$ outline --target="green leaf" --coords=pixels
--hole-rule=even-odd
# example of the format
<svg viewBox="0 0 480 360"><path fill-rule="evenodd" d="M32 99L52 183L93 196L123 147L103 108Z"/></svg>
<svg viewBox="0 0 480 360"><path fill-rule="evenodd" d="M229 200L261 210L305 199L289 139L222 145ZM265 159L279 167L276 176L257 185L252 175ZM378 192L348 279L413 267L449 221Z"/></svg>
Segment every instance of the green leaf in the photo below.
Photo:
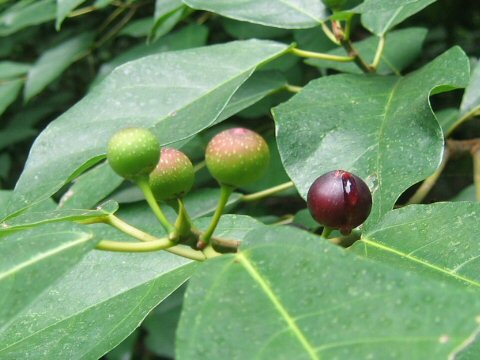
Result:
<svg viewBox="0 0 480 360"><path fill-rule="evenodd" d="M202 264L189 283L177 335L177 359L334 359L358 359L375 358L408 359L445 358L475 332L479 326L477 319L480 309L478 293L439 282L352 255L306 232L284 227L272 228L265 227L249 233L239 253L220 257Z"/></svg>
<svg viewBox="0 0 480 360"><path fill-rule="evenodd" d="M460 113L459 109L455 108L447 108L439 111L435 113L436 117L443 131L445 138L457 127L459 118L460 118Z"/></svg>
<svg viewBox="0 0 480 360"><path fill-rule="evenodd" d="M89 209L97 204L104 199L118 187L123 181L125 180L115 173L107 162L105 162L95 167L74 180L73 184L60 200L59 205L59 209Z"/></svg>
<svg viewBox="0 0 480 360"><path fill-rule="evenodd" d="M6 110L8 106L14 102L21 90L24 81L20 79L13 80L5 81L0 81L0 115Z"/></svg>
<svg viewBox="0 0 480 360"><path fill-rule="evenodd" d="M107 354L105 355L107 360L128 360L133 359L133 355L136 349L136 345L140 339L140 331L141 330L137 329L133 332L125 339L118 345ZM166 299L168 300L171 296Z"/></svg>
<svg viewBox="0 0 480 360"><path fill-rule="evenodd" d="M174 349L175 337L175 333L179 320L183 302L183 298L185 291L184 287L177 290L157 307L145 320L143 324L148 334L145 340L145 344L148 349L157 355L173 359L175 358Z"/></svg>
<svg viewBox="0 0 480 360"><path fill-rule="evenodd" d="M420 55L422 46L427 34L427 30L423 28L408 28L392 32L386 35L386 41L384 50L380 64L377 70L378 74L389 74L393 73L400 75L401 71L411 64ZM361 74L362 70L357 67L354 63L346 63L309 59L305 63L324 68L329 68L344 72ZM376 37L370 37L367 39L355 43L355 47L367 63L372 63L374 59L379 39ZM346 56L345 49L338 48L329 52L328 54Z"/></svg>
<svg viewBox="0 0 480 360"><path fill-rule="evenodd" d="M463 115L477 111L480 109L480 62L477 63L472 72L470 84L466 87L460 108L461 115Z"/></svg>
<svg viewBox="0 0 480 360"><path fill-rule="evenodd" d="M373 206L368 223L375 223L380 217L391 209L399 195L412 185L424 179L435 171L441 160L443 149L443 135L429 104L429 94L465 86L468 82L468 60L460 48L454 47L419 70L404 77L341 75L325 77L311 82L289 101L273 109L277 130L277 141L281 157L287 172L304 199L310 186L317 177L331 170L342 169L353 172L367 181L373 192Z"/></svg>
<svg viewBox="0 0 480 360"><path fill-rule="evenodd" d="M362 4L352 10L362 14L361 20L364 27L379 36L384 34L389 30L409 17L415 14L434 2L437 0L365 0Z"/></svg>
<svg viewBox="0 0 480 360"><path fill-rule="evenodd" d="M105 217L116 212L118 209L118 204L113 201L109 201L101 205L95 210L87 210L71 209L37 212L28 212L0 224L0 237L15 231L33 227L48 223L71 221L79 221L93 219L101 217Z"/></svg>
<svg viewBox="0 0 480 360"><path fill-rule="evenodd" d="M133 37L137 37L139 38L148 36L153 25L153 18L151 17L144 18L132 21L119 32L119 35L124 35Z"/></svg>
<svg viewBox="0 0 480 360"><path fill-rule="evenodd" d="M28 309L18 314L0 336L0 358L5 359L45 358L52 359L71 359L76 358L97 359L117 345L135 329L152 309L184 282L194 270L195 264L179 257L163 252L128 254L93 251L58 282L41 295ZM34 348L36 353L29 356Z"/></svg>
<svg viewBox="0 0 480 360"><path fill-rule="evenodd" d="M0 61L0 79L9 79L13 78L18 77L27 73L31 67L31 65L30 64L8 61Z"/></svg>
<svg viewBox="0 0 480 360"><path fill-rule="evenodd" d="M222 18L221 21L223 27L226 33L236 39L240 39L241 40L253 38L264 39L274 39L281 38L287 36L291 30L285 29L265 26L257 24L234 20L227 18Z"/></svg>
<svg viewBox="0 0 480 360"><path fill-rule="evenodd" d="M38 130L27 127L21 127L9 126L0 131L0 150L2 150L9 146L27 139L34 137L38 132ZM1 90L1 85L0 88Z"/></svg>
<svg viewBox="0 0 480 360"><path fill-rule="evenodd" d="M86 1L87 0L56 0L57 4L56 19L56 31L60 30L61 25L66 17L70 14L70 12L76 8L78 6Z"/></svg>
<svg viewBox="0 0 480 360"><path fill-rule="evenodd" d="M480 246L477 235L480 230L478 219L480 215L480 204L471 202L459 202L455 203L439 203L428 205L414 205L392 211L386 214L380 222L363 234L361 239L352 246L353 251L366 257L388 263L397 268L404 268L418 273L425 277L430 276L472 287L480 291L480 275L478 271L480 263Z"/></svg>
<svg viewBox="0 0 480 360"><path fill-rule="evenodd" d="M241 111L247 108L268 96L282 89L287 85L287 81L282 73L278 71L259 71L253 74L238 90L232 97L227 105L215 122L216 124L227 119Z"/></svg>
<svg viewBox="0 0 480 360"><path fill-rule="evenodd" d="M14 319L24 308L30 304L49 286L53 283L82 258L94 245L91 235L74 229L61 231L48 226L39 228L34 231L26 231L3 238L0 242L0 252L1 256L0 267L0 289L2 304L0 311L0 339L6 334L5 329L12 325ZM0 340L0 348L4 344Z"/></svg>
<svg viewBox="0 0 480 360"><path fill-rule="evenodd" d="M55 13L56 9L55 0L40 0L36 1L32 0L25 0L17 2L4 12L0 14L0 36L7 36L27 27L40 24L55 19Z"/></svg>
<svg viewBox="0 0 480 360"><path fill-rule="evenodd" d="M45 52L41 56L29 71L24 91L24 97L26 101L39 93L62 73L66 69L74 62L84 55L92 43L93 39L93 34L89 33L84 33L68 40Z"/></svg>
<svg viewBox="0 0 480 360"><path fill-rule="evenodd" d="M220 195L220 190L217 188L203 188L194 191L186 196L184 200L186 208L188 212L192 218L197 218L213 214L217 206ZM227 211L237 204L240 200L242 195L239 193L234 192L229 198L228 202L226 207Z"/></svg>
<svg viewBox="0 0 480 360"><path fill-rule="evenodd" d="M477 201L476 194L476 189L474 184L470 185L465 188L458 194L453 198L450 200L455 202L464 201L473 201L471 202Z"/></svg>
<svg viewBox="0 0 480 360"><path fill-rule="evenodd" d="M262 25L283 28L307 28L314 27L319 25L328 18L328 13L323 2L316 0L244 0L240 2L236 2L221 0L182 0L189 6L195 9L207 10L221 15L227 17L242 21L246 21Z"/></svg>
<svg viewBox="0 0 480 360"><path fill-rule="evenodd" d="M117 67L129 61L135 60L150 55L157 54L163 52L187 49L201 46L205 44L208 36L208 28L204 26L194 24L168 35L161 39L153 43L145 44L141 44L134 47L123 53L106 64L103 64L99 72L99 76L95 81L102 79L110 73Z"/></svg>
<svg viewBox="0 0 480 360"><path fill-rule="evenodd" d="M156 0L155 7L154 18L154 22L153 26L150 31L149 40L151 42L153 42L170 31L181 19L183 15L186 10L186 6L182 2L182 0Z"/></svg>
<svg viewBox="0 0 480 360"><path fill-rule="evenodd" d="M12 203L12 212L54 193L71 177L96 163L104 157L108 140L119 128L131 126L149 127L159 138L162 145L184 140L212 125L239 86L248 79L256 67L280 55L288 49L286 45L269 41L249 40L154 55L130 62L119 67L100 84L94 87L86 97L52 123L37 138L32 148L24 170L16 186L17 197Z"/></svg>
<svg viewBox="0 0 480 360"><path fill-rule="evenodd" d="M243 240L249 232L256 228L265 226L263 223L249 216L241 215L231 215L227 214L222 216L215 231L214 236L229 240ZM211 221L211 217L202 217L195 221L195 225L201 230L206 230L209 226Z"/></svg>

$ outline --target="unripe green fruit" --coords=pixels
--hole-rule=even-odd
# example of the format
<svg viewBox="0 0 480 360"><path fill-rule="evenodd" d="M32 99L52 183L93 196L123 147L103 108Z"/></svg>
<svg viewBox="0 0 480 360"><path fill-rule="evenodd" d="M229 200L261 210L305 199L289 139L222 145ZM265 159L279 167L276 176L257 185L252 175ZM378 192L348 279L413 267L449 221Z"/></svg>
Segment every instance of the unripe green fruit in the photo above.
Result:
<svg viewBox="0 0 480 360"><path fill-rule="evenodd" d="M194 169L192 164L188 157L181 151L171 148L162 148L161 153L160 160L154 170L150 173L149 182L151 188L154 195L157 200L164 200L181 197L187 193L192 188L194 181Z"/></svg>
<svg viewBox="0 0 480 360"><path fill-rule="evenodd" d="M126 128L113 135L109 142L107 152L107 160L114 171L121 176L127 179L134 179L139 177L146 176L154 169L160 158L160 145L157 139L153 133L147 129L139 128Z"/></svg>
<svg viewBox="0 0 480 360"><path fill-rule="evenodd" d="M261 178L265 172L268 166L270 155L268 145L260 135L255 132L245 128L233 128L224 131L216 135L209 143L206 150L206 164L211 174L219 183L235 187L243 186L253 182Z"/></svg>

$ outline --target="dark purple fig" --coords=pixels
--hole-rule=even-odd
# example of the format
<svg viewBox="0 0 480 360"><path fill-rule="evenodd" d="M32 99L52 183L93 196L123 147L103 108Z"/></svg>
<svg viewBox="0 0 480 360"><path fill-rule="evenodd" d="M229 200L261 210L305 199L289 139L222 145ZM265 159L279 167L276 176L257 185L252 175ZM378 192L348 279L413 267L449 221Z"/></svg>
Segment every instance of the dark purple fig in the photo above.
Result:
<svg viewBox="0 0 480 360"><path fill-rule="evenodd" d="M334 170L323 175L317 178L311 186L307 196L307 205L314 219L323 225L333 229L340 229L343 235L348 235L352 229L358 226L364 222L370 214L372 203L372 198L370 190L364 181L354 174L341 170Z"/></svg>

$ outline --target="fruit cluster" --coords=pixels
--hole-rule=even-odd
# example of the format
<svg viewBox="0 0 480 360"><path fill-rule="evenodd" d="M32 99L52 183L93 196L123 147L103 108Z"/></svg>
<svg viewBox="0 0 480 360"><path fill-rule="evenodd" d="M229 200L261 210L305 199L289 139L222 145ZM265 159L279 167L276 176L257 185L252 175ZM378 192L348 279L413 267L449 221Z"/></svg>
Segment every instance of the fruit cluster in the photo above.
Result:
<svg viewBox="0 0 480 360"><path fill-rule="evenodd" d="M107 158L110 165L116 173L123 177L134 181L148 176L149 185L157 201L182 197L192 188L194 181L194 171L192 163L184 153L176 149L163 147L160 151L160 145L155 135L149 130L141 128L127 128L117 133L110 139L107 152ZM221 184L236 187L244 186L259 179L265 172L269 162L269 149L267 144L261 136L255 132L245 128L232 128L217 134L209 143L206 150L206 164L213 177Z"/></svg>
<svg viewBox="0 0 480 360"><path fill-rule="evenodd" d="M194 168L188 157L181 151L171 148L161 148L156 136L150 130L139 128L127 128L115 134L108 143L107 158L114 171L123 177L137 182L139 185L146 184L147 191L151 191L155 200L162 201L176 198L181 199L194 185ZM268 166L270 156L268 145L260 135L246 128L232 128L219 133L211 139L206 148L205 159L206 165L212 175L221 184L222 194L211 228L206 232L206 236L199 238L198 249L206 246L229 196L234 188L244 186L257 180L264 174ZM314 219L326 228L337 229L346 235L366 220L371 210L372 202L371 192L363 180L355 175L343 170L335 170L318 177L310 187L307 198L307 205ZM169 223L158 209L159 219L169 228Z"/></svg>

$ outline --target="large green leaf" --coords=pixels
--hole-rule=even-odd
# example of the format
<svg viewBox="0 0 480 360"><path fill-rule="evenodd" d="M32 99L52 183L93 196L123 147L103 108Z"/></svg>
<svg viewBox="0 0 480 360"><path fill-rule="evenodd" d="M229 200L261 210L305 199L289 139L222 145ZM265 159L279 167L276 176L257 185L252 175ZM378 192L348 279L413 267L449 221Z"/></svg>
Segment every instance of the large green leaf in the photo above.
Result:
<svg viewBox="0 0 480 360"><path fill-rule="evenodd" d="M132 332L152 309L186 280L194 270L194 264L179 257L162 252L137 254L123 254L93 251L55 285L51 287L44 293L25 311L16 315L11 323L0 336L0 358L5 359L67 359L80 358L97 359L118 344Z"/></svg>
<svg viewBox="0 0 480 360"><path fill-rule="evenodd" d="M55 0L24 0L22 1L18 1L12 5L9 9L0 14L0 36L6 36L14 33L24 28L34 25L40 24L55 19Z"/></svg>
<svg viewBox="0 0 480 360"><path fill-rule="evenodd" d="M12 325L11 320L23 309L31 303L49 286L81 259L94 245L91 235L83 232L79 232L78 229L60 230L50 226L45 226L31 231L26 231L3 238L0 242L0 299L2 305L0 309L0 338L6 333L6 328ZM4 346L0 339L0 348Z"/></svg>
<svg viewBox="0 0 480 360"><path fill-rule="evenodd" d="M20 215L6 222L2 222L0 225L0 237L10 233L24 229L29 228L48 223L70 221L85 221L90 219L94 219L107 216L114 213L118 210L118 204L113 201L109 201L94 210L64 209L51 211L35 212L31 211Z"/></svg>
<svg viewBox="0 0 480 360"><path fill-rule="evenodd" d="M89 33L84 33L68 40L45 52L37 61L29 71L24 91L24 98L28 100L40 92L63 72L67 68L81 56L83 56L92 43L93 39L93 34Z"/></svg>
<svg viewBox="0 0 480 360"><path fill-rule="evenodd" d="M150 311L188 279L195 269L196 264L189 260L162 251L150 253L114 253L103 251L91 251L80 263L36 299L35 303L16 315L0 335L0 359L75 359L80 358L97 359L125 339L142 321ZM164 233L147 205L142 208L135 206L128 208L118 215L130 223L153 233ZM124 234L106 225L97 224L88 227L95 235L97 239L133 240Z"/></svg>
<svg viewBox="0 0 480 360"><path fill-rule="evenodd" d="M353 10L362 14L361 20L363 25L372 32L378 35L383 35L390 29L404 20L420 11L437 0L365 0L364 2Z"/></svg>
<svg viewBox="0 0 480 360"><path fill-rule="evenodd" d="M308 28L320 25L329 16L325 6L321 1L315 0L245 0L239 1L217 0L182 0L189 6L193 8L205 10L217 13L224 16L238 20L251 22L263 25L282 28Z"/></svg>
<svg viewBox="0 0 480 360"><path fill-rule="evenodd" d="M87 0L55 0L57 1L56 22L56 29L59 30L64 20L70 13L73 10L79 5L85 2Z"/></svg>
<svg viewBox="0 0 480 360"><path fill-rule="evenodd" d="M177 359L348 359L443 359L476 332L479 326L477 319L480 309L478 293L399 270L352 255L320 238L299 230L284 227L258 229L249 233L238 254L222 256L204 264L191 279L185 298L184 308L177 333Z"/></svg>
<svg viewBox="0 0 480 360"><path fill-rule="evenodd" d="M273 109L277 130L277 141L284 166L302 196L305 197L310 186L317 177L331 170L342 169L355 173L367 181L373 191L373 206L369 222L373 223L392 208L399 195L409 187L434 172L441 160L443 149L443 138L441 129L432 112L429 102L431 91L439 92L467 85L469 75L468 60L462 50L456 46L421 69L404 77L396 77L348 75L337 75L314 80L289 101Z"/></svg>
<svg viewBox="0 0 480 360"><path fill-rule="evenodd" d="M413 62L420 54L423 43L427 34L427 30L423 28L408 28L389 33L386 37L386 43L377 72L380 74L389 74L394 73L400 76L400 72ZM362 73L361 69L353 63L345 63L310 59L305 62L311 65L326 68L331 68L339 71L351 73ZM374 59L379 39L376 37L370 37L354 44L356 48L367 63L372 63ZM341 55L345 56L345 50L338 48L328 53L335 55Z"/></svg>
<svg viewBox="0 0 480 360"><path fill-rule="evenodd" d="M378 224L363 234L361 239L352 246L353 251L363 256L385 262L397 268L404 268L418 273L424 276L433 276L448 281L457 282L480 290L480 275L478 271L480 264L480 244L477 239L480 231L480 204L472 202L457 202L455 203L440 203L428 205L413 205L389 212Z"/></svg>
<svg viewBox="0 0 480 360"><path fill-rule="evenodd" d="M10 209L15 211L57 191L71 176L91 166L104 157L108 140L119 128L131 126L150 127L158 136L162 144L183 140L211 125L216 119L237 89L250 76L257 66L278 56L288 49L286 45L268 41L250 40L153 55L120 66L82 100L52 123L36 139L24 170L16 186L17 196Z"/></svg>

